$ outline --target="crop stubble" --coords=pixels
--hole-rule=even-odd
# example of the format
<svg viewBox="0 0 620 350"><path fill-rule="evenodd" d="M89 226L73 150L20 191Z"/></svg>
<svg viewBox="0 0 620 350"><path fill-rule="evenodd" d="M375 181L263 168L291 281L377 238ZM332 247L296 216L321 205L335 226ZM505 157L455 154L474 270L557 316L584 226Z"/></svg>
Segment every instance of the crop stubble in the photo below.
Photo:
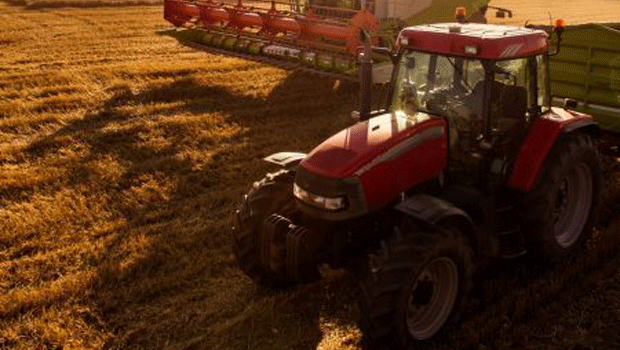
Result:
<svg viewBox="0 0 620 350"><path fill-rule="evenodd" d="M285 291L261 291L239 272L229 247L228 233L233 213L247 187L270 169L259 158L281 149L307 151L324 138L348 124L348 112L355 107L355 92L349 86L324 79L289 73L263 65L196 52L179 46L174 40L153 34L166 26L159 6L88 9L57 9L52 0L49 8L31 9L0 4L0 347L22 349L203 348L207 349L358 348L359 333L354 324L353 295L357 292L349 276L334 272L318 283ZM504 306L535 290L545 303L560 295L558 289L543 287L548 278L527 270L522 274L535 282L521 283L517 272L506 272L508 283L501 276L487 283L498 295L491 306L474 311L455 340L463 344L517 345L524 335L533 334L527 344L534 346L547 344L532 328L547 319L524 306ZM582 289L599 286L596 273L573 287L558 282L574 307L566 312L596 314L595 298L584 310L570 298L586 295ZM592 321L590 328L580 325L578 331L609 338L609 330ZM497 327L499 320L512 317L510 329ZM600 278L601 288L609 289L610 273ZM615 259L599 270L612 271L620 263ZM561 329L571 338L576 331L567 326ZM616 203L615 189L606 202ZM550 277L562 280L562 272Z"/></svg>

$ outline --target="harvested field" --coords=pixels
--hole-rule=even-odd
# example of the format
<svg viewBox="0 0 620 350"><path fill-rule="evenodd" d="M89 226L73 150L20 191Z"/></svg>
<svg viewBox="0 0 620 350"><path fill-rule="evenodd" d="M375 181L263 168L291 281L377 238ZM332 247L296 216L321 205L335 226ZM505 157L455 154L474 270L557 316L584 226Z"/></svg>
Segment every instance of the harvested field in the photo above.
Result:
<svg viewBox="0 0 620 350"><path fill-rule="evenodd" d="M613 0L562 0L561 2L550 0L539 0L535 1L519 0L492 0L491 5L507 8L513 10L514 14L513 18L497 19L490 19L494 22L515 25L522 25L527 21L533 24L552 24L552 20L556 18L563 18L567 25L572 25L596 22L620 22L618 15L620 8L620 2Z"/></svg>
<svg viewBox="0 0 620 350"><path fill-rule="evenodd" d="M60 8L86 8L109 7L116 7L114 8L132 6L146 6L163 5L163 0L90 0L86 1L82 0L6 0L7 3L18 6L22 6L26 9L37 9Z"/></svg>
<svg viewBox="0 0 620 350"><path fill-rule="evenodd" d="M356 91L350 86L329 80L285 71L255 63L196 52L154 33L166 27L160 6L69 9L51 5L36 9L0 3L0 349L359 349L354 300L357 289L350 276L338 271L328 273L321 282L288 290L270 291L257 287L238 270L229 245L229 227L242 195L271 168L259 158L280 150L307 151L323 139L350 123L349 112L356 106ZM615 216L620 208L620 179L616 161L610 160L603 222L596 230L588 257L551 270L516 261L488 271L481 281L470 313L451 339L460 348L504 349L620 349L620 257L616 240L620 222ZM516 0L503 0L500 5L516 9Z"/></svg>

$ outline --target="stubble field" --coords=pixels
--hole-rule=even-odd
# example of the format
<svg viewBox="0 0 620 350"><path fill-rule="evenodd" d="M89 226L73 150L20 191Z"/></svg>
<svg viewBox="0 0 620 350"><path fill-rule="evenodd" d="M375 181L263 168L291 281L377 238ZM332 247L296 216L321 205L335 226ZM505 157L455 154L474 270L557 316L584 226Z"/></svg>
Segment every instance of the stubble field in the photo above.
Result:
<svg viewBox="0 0 620 350"><path fill-rule="evenodd" d="M349 275L329 271L321 282L282 291L270 291L257 287L238 270L230 247L229 232L235 210L249 187L271 169L260 158L280 150L307 151L334 132L350 124L349 112L355 108L356 91L352 86L327 79L289 72L259 64L197 52L155 32L167 28L160 6L130 6L124 1L112 7L74 9L52 0L48 4L0 3L0 349L359 349L360 334L356 326L355 284ZM617 168L611 160L603 222L596 230L588 257L551 271L517 262L489 271L476 292L478 302L450 341L461 348L513 349L583 349L620 348L620 257L616 243L620 189Z"/></svg>

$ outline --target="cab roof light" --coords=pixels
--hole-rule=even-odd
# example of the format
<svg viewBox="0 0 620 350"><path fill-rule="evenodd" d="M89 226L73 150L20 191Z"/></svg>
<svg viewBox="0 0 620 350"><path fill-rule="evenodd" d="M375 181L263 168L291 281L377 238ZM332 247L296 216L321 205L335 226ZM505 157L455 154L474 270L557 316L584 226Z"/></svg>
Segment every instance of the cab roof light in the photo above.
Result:
<svg viewBox="0 0 620 350"><path fill-rule="evenodd" d="M464 53L468 55L474 55L474 56L478 54L478 47L474 45L465 45L464 48Z"/></svg>

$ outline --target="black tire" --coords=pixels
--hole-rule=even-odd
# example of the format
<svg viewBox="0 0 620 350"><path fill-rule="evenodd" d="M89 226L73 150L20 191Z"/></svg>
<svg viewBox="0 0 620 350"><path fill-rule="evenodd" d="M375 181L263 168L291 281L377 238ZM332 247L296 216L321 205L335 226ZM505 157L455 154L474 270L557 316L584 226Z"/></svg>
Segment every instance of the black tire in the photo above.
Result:
<svg viewBox="0 0 620 350"><path fill-rule="evenodd" d="M361 289L359 304L361 314L360 327L363 333L363 344L367 349L388 348L406 348L414 345L422 346L437 339L438 335L452 328L459 318L464 308L465 297L471 288L473 271L472 252L466 238L462 234L442 228L421 230L410 219L405 219L403 223L397 226L393 235L381 243L381 247L376 254L370 257L366 276L360 281ZM435 287L443 291L435 293ZM438 315L432 316L434 310Z"/></svg>
<svg viewBox="0 0 620 350"><path fill-rule="evenodd" d="M254 281L265 286L280 287L292 283L284 278L284 274L272 273L266 270L259 264L258 257L259 251L258 242L263 226L263 221L271 215L276 213L290 219L296 215L297 210L295 206L293 194L293 187L295 172L290 170L282 170L275 173L268 174L261 181L255 182L252 190L244 196L241 209L237 211L236 224L233 228L233 252L242 271Z"/></svg>
<svg viewBox="0 0 620 350"><path fill-rule="evenodd" d="M547 159L540 178L534 188L525 196L522 209L524 225L524 235L531 250L540 257L557 262L583 245L587 238L587 229L595 224L600 207L603 182L603 175L601 161L596 147L591 137L587 134L577 133L570 135L553 149Z"/></svg>

